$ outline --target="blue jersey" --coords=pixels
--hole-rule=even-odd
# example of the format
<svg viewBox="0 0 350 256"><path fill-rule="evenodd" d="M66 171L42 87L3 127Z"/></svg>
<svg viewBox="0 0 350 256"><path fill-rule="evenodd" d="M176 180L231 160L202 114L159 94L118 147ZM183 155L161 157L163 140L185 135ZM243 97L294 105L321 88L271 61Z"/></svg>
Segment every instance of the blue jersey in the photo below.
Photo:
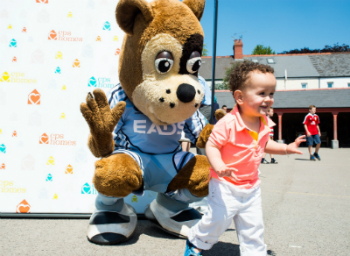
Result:
<svg viewBox="0 0 350 256"><path fill-rule="evenodd" d="M136 108L126 95L120 84L119 84L111 90L108 95L108 101L111 109L121 101L126 101L126 108L115 129L114 132L115 149L127 149L134 150L149 154L165 154L175 152L181 149L179 141L181 137L181 132L184 131L186 135L191 141L193 143L195 143L201 131L207 123L205 117L198 111L185 121L169 125L156 125L145 115Z"/></svg>

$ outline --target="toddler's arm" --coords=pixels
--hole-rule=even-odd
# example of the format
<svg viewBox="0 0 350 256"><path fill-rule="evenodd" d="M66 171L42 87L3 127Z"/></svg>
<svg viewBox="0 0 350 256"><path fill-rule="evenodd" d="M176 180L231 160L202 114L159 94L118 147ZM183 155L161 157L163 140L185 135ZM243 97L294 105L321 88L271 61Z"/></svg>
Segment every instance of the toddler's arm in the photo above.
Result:
<svg viewBox="0 0 350 256"><path fill-rule="evenodd" d="M220 178L221 177L226 176L236 178L236 176L232 173L238 169L227 167L226 168L226 164L222 161L221 154L219 149L214 143L209 140L208 141L206 145L206 154L209 162L211 166Z"/></svg>
<svg viewBox="0 0 350 256"><path fill-rule="evenodd" d="M302 154L302 152L298 150L298 148L301 142L306 142L305 135L298 137L295 141L295 142L288 144L289 145L285 144L278 143L272 140L269 140L266 145L265 150L266 153L273 154L278 154L282 155L291 154L297 153L295 154Z"/></svg>

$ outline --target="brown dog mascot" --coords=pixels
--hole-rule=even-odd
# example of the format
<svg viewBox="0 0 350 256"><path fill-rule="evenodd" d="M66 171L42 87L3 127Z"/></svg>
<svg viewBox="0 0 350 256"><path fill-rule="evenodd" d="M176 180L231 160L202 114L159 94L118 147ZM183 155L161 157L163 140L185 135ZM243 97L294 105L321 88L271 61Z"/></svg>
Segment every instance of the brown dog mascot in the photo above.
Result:
<svg viewBox="0 0 350 256"><path fill-rule="evenodd" d="M107 97L102 90L97 89L87 97L86 102L81 104L81 111L90 128L88 145L94 156L102 158L95 163L95 172L93 180L96 189L99 193L96 199L96 209L90 219L87 237L91 242L99 244L118 244L130 238L136 228L137 217L133 208L124 202L123 198L131 193L142 194L145 189L158 192L157 197L145 211L146 217L168 232L181 237L186 237L189 229L198 222L201 216L196 210L188 207L190 203L198 201L208 194L209 164L206 157L182 151L179 141L183 130L194 144L208 121L198 112L204 93L197 77L200 65L204 34L199 22L204 10L205 0L159 0L149 3L144 0L120 0L116 9L117 23L126 34L120 55L119 66L119 75L120 83L110 91Z"/></svg>

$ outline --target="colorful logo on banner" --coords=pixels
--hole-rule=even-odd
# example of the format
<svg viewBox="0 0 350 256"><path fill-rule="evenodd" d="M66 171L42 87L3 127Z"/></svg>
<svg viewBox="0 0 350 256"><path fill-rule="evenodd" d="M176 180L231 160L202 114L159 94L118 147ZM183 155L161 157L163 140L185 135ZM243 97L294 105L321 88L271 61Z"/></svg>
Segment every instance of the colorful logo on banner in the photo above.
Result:
<svg viewBox="0 0 350 256"><path fill-rule="evenodd" d="M16 208L16 213L30 213L31 206L29 204L26 200L24 200L18 204Z"/></svg>
<svg viewBox="0 0 350 256"><path fill-rule="evenodd" d="M12 62L17 62L17 59L15 55L12 60Z"/></svg>
<svg viewBox="0 0 350 256"><path fill-rule="evenodd" d="M12 135L12 137L17 137L17 132L15 130Z"/></svg>
<svg viewBox="0 0 350 256"><path fill-rule="evenodd" d="M36 79L31 79L25 78L25 73L21 72L12 72L11 75L6 71L5 71L0 79L0 82L4 82L19 83L35 83L37 82ZM17 62L17 59L16 60Z"/></svg>
<svg viewBox="0 0 350 256"><path fill-rule="evenodd" d="M61 74L61 70L60 67L57 67L55 71L56 74Z"/></svg>
<svg viewBox="0 0 350 256"><path fill-rule="evenodd" d="M27 31L26 27L23 27L22 32L26 33Z"/></svg>
<svg viewBox="0 0 350 256"><path fill-rule="evenodd" d="M22 159L21 166L21 170L35 170L35 160L31 155L27 155L26 157Z"/></svg>
<svg viewBox="0 0 350 256"><path fill-rule="evenodd" d="M39 3L48 4L48 0L36 0L36 3Z"/></svg>
<svg viewBox="0 0 350 256"><path fill-rule="evenodd" d="M6 146L3 144L1 144L0 147L0 153L6 153Z"/></svg>
<svg viewBox="0 0 350 256"><path fill-rule="evenodd" d="M65 174L73 174L73 167L69 164L66 169Z"/></svg>
<svg viewBox="0 0 350 256"><path fill-rule="evenodd" d="M28 95L28 104L31 105L40 105L41 96L39 92L35 89Z"/></svg>
<svg viewBox="0 0 350 256"><path fill-rule="evenodd" d="M97 36L96 41L101 42L101 37L99 36Z"/></svg>
<svg viewBox="0 0 350 256"><path fill-rule="evenodd" d="M47 165L54 165L55 164L54 159L52 156L50 156L47 162Z"/></svg>
<svg viewBox="0 0 350 256"><path fill-rule="evenodd" d="M55 193L53 198L54 200L58 200L58 195Z"/></svg>
<svg viewBox="0 0 350 256"><path fill-rule="evenodd" d="M55 57L55 59L63 59L63 54L59 51L58 51Z"/></svg>
<svg viewBox="0 0 350 256"><path fill-rule="evenodd" d="M119 55L121 51L118 47L116 50L116 51L115 55Z"/></svg>
<svg viewBox="0 0 350 256"><path fill-rule="evenodd" d="M0 167L0 169L5 170L6 168L6 167L5 163L2 163Z"/></svg>
<svg viewBox="0 0 350 256"><path fill-rule="evenodd" d="M80 68L80 61L78 59L75 59L74 63L73 61L73 68Z"/></svg>
<svg viewBox="0 0 350 256"><path fill-rule="evenodd" d="M11 47L16 48L17 46L17 41L14 39L13 38L10 42L9 47Z"/></svg>
<svg viewBox="0 0 350 256"><path fill-rule="evenodd" d="M115 35L113 41L118 41L119 40L117 35Z"/></svg>
<svg viewBox="0 0 350 256"><path fill-rule="evenodd" d="M95 77L91 77L89 80L88 85L88 87L107 88L113 88L115 85L112 83L110 78L106 78L102 77L96 79Z"/></svg>
<svg viewBox="0 0 350 256"><path fill-rule="evenodd" d="M85 183L81 188L81 194L97 194L97 190L94 188L93 184L90 185L89 183Z"/></svg>
<svg viewBox="0 0 350 256"><path fill-rule="evenodd" d="M46 179L46 182L52 182L53 180L53 178L51 174L49 173Z"/></svg>
<svg viewBox="0 0 350 256"><path fill-rule="evenodd" d="M39 140L39 144L55 145L70 146L76 146L76 141L67 140L64 138L64 134L50 134L50 136L49 136L45 133L44 133L40 136Z"/></svg>
<svg viewBox="0 0 350 256"><path fill-rule="evenodd" d="M60 119L66 119L66 117L65 113L62 113L60 117Z"/></svg>
<svg viewBox="0 0 350 256"><path fill-rule="evenodd" d="M111 30L111 26L109 22L107 21L106 21L103 26L103 30L107 30L110 31Z"/></svg>
<svg viewBox="0 0 350 256"><path fill-rule="evenodd" d="M72 41L79 42L83 41L83 38L81 37L73 37L71 31L60 31L56 32L55 30L51 30L48 34L48 40L59 41Z"/></svg>
<svg viewBox="0 0 350 256"><path fill-rule="evenodd" d="M73 16L72 12L69 12L67 16L68 18L72 18Z"/></svg>

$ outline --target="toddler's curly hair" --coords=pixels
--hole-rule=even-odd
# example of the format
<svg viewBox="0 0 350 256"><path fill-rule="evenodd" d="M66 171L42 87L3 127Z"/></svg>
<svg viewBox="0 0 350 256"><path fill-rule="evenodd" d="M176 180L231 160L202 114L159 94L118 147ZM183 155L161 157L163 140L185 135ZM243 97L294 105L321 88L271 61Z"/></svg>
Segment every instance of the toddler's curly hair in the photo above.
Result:
<svg viewBox="0 0 350 256"><path fill-rule="evenodd" d="M243 90L246 85L247 80L250 78L250 72L255 71L259 71L263 73L270 73L274 74L274 70L271 66L263 64L261 64L246 60L233 69L230 75L229 85L232 92L233 93L237 90Z"/></svg>

